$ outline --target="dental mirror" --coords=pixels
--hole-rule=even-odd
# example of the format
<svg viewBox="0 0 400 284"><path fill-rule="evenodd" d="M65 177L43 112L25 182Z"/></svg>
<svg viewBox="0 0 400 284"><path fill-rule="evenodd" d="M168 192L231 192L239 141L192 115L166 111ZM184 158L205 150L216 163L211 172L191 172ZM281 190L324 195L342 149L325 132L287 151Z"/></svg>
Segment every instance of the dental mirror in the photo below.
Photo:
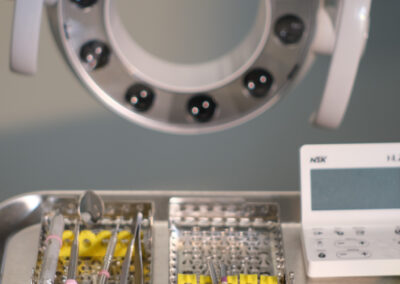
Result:
<svg viewBox="0 0 400 284"><path fill-rule="evenodd" d="M89 223L91 222L95 223L102 218L104 211L104 203L100 196L98 195L93 191L89 190L84 193L79 202L78 213L82 219L85 223Z"/></svg>

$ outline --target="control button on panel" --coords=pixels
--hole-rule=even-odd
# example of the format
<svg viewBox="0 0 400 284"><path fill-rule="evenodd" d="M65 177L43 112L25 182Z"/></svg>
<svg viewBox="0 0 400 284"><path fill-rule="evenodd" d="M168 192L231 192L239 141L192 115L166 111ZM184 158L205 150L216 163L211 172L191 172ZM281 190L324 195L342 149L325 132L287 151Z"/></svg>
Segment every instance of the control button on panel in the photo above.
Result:
<svg viewBox="0 0 400 284"><path fill-rule="evenodd" d="M358 243L360 246L367 246L368 244L368 242L363 240L359 240Z"/></svg>
<svg viewBox="0 0 400 284"><path fill-rule="evenodd" d="M363 247L368 245L368 242L364 240L354 239L346 239L342 240L338 240L335 242L335 246L340 247L346 248L357 247Z"/></svg>
<svg viewBox="0 0 400 284"><path fill-rule="evenodd" d="M362 251L361 254L363 257L369 257L370 255L371 254L367 251Z"/></svg>
<svg viewBox="0 0 400 284"><path fill-rule="evenodd" d="M320 236L324 234L323 230L319 228L315 228L313 229L312 229L314 237L315 236Z"/></svg>
<svg viewBox="0 0 400 284"><path fill-rule="evenodd" d="M394 234L400 235L400 226L399 226L397 227L396 227L394 231L396 233Z"/></svg>
<svg viewBox="0 0 400 284"><path fill-rule="evenodd" d="M326 242L322 239L317 239L315 240L314 241L314 245L316 248L320 248L324 247L325 243Z"/></svg>
<svg viewBox="0 0 400 284"><path fill-rule="evenodd" d="M335 245L339 247L343 247L346 246L346 241L344 240L340 240L342 241L337 241L336 240Z"/></svg>
<svg viewBox="0 0 400 284"><path fill-rule="evenodd" d="M360 227L356 227L354 228L353 228L355 232L355 235L360 236L364 236L366 232L365 228Z"/></svg>
<svg viewBox="0 0 400 284"><path fill-rule="evenodd" d="M336 229L335 228L334 233L339 236L343 236L344 235L344 231L341 229Z"/></svg>
<svg viewBox="0 0 400 284"><path fill-rule="evenodd" d="M338 258L347 259L358 259L367 258L371 256L370 252L363 250L354 249L352 250L346 250L337 252L337 256Z"/></svg>
<svg viewBox="0 0 400 284"><path fill-rule="evenodd" d="M319 252L318 254L318 258L323 259L327 258L326 257L326 253L324 252Z"/></svg>

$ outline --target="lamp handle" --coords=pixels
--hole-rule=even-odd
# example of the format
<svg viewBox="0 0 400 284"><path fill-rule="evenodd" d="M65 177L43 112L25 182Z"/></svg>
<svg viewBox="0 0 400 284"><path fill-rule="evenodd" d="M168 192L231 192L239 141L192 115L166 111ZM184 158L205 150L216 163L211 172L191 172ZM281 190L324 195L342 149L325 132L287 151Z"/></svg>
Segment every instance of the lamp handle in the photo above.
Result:
<svg viewBox="0 0 400 284"><path fill-rule="evenodd" d="M15 0L13 24L10 55L10 69L15 72L27 75L32 75L36 73L37 69L37 62L39 42L42 11L44 3L44 0Z"/></svg>
<svg viewBox="0 0 400 284"><path fill-rule="evenodd" d="M371 0L341 0L340 17L339 25L336 34L336 40L328 77L322 99L318 110L313 114L312 121L314 125L326 128L335 128L339 127L344 117L350 98L360 61L363 54L368 36Z"/></svg>

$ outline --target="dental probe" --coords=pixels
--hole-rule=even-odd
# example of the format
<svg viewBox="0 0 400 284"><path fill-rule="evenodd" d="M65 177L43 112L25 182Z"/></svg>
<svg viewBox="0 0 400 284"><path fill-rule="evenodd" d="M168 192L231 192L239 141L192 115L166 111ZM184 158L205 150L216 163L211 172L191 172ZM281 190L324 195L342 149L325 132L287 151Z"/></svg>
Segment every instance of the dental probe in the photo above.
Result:
<svg viewBox="0 0 400 284"><path fill-rule="evenodd" d="M104 284L106 283L108 278L110 277L109 268L111 264L115 248L117 242L117 238L120 225L120 220L117 220L117 225L109 241L105 257L104 258L103 265L101 271L99 272L100 278L98 283L100 284Z"/></svg>
<svg viewBox="0 0 400 284"><path fill-rule="evenodd" d="M212 260L210 258L208 261L208 265L211 278L212 282L212 284L217 284L219 283L216 271L215 272L215 268Z"/></svg>
<svg viewBox="0 0 400 284"><path fill-rule="evenodd" d="M75 224L74 236L74 240L71 248L70 259L68 267L68 272L67 279L65 283L68 284L77 284L76 277L77 266L79 254L79 242L80 222L78 218Z"/></svg>
<svg viewBox="0 0 400 284"><path fill-rule="evenodd" d="M227 280L227 276L226 267L224 263L220 263L221 280L221 284L228 284Z"/></svg>

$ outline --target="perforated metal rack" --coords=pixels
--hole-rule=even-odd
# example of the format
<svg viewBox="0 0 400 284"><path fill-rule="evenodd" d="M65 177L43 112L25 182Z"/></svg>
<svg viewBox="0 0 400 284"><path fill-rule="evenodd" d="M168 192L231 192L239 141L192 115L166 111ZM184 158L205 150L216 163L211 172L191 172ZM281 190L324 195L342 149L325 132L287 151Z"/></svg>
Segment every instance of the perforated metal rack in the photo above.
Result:
<svg viewBox="0 0 400 284"><path fill-rule="evenodd" d="M118 226L119 228L117 242L110 265L107 283L113 284L120 283L120 277L125 254L131 238L131 227L139 211L143 214L143 220L141 224L141 235L143 266L144 283L148 284L152 283L152 241L153 207L151 202L119 201L109 201L105 203L105 209L104 216L98 222L91 224L80 222L79 247L79 253L77 275L76 281L83 284L98 283L99 278L99 273L102 268L103 261L113 230ZM46 209L42 217L39 240L37 258L33 271L32 280L31 284L41 283L38 278L43 267L43 259L49 233L49 226L52 219L56 212L62 215L64 220L64 229L55 280L53 284L59 284L64 283L67 279L68 265L70 260L71 246L72 242L75 237L73 232L76 221L79 217L77 211L78 203L78 199L59 199L54 204L50 204ZM136 268L132 257L130 268L130 274L128 279L133 280Z"/></svg>
<svg viewBox="0 0 400 284"><path fill-rule="evenodd" d="M169 216L170 233L169 272L170 284L177 284L179 274L196 274L197 283L202 283L201 278L210 275L208 260L213 262L219 280L221 276L221 264L226 268L227 277L239 277L239 275L256 275L255 280L262 275L275 278L279 283L284 283L285 277L285 263L281 230L278 204L274 203L247 202L239 199L192 199L174 198L170 201Z"/></svg>

